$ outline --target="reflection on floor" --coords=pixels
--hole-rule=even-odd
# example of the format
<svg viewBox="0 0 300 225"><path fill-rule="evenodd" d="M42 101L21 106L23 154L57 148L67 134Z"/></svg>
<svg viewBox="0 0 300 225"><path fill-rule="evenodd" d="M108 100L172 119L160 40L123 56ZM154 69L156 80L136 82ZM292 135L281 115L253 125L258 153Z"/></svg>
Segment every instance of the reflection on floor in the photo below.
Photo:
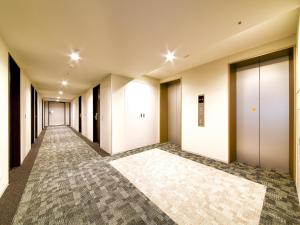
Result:
<svg viewBox="0 0 300 225"><path fill-rule="evenodd" d="M194 224L232 224L239 225L250 224L255 225L259 224L260 216L266 191L266 186L248 180L184 158L158 149L154 149L118 159L109 163L120 172L171 218L179 225Z"/></svg>
<svg viewBox="0 0 300 225"><path fill-rule="evenodd" d="M154 145L119 154L111 157L102 157L98 154L69 128L65 127L54 127L48 129L29 178L17 212L14 219L14 224L134 224L176 224L173 220L114 168L110 165L110 161L158 147L169 152L247 179L266 186L267 190L260 219L260 224L300 224L300 213L295 186L292 180L285 174L236 163L229 165L181 151L178 146L168 144Z"/></svg>

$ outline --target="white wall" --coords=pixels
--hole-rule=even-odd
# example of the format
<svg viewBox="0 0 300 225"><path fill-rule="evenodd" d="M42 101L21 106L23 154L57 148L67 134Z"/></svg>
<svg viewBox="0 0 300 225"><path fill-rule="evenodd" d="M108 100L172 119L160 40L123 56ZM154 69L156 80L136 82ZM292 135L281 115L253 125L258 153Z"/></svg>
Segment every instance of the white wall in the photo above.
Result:
<svg viewBox="0 0 300 225"><path fill-rule="evenodd" d="M204 65L183 73L182 76L182 149L211 158L226 162L228 161L228 68L226 58L215 62ZM198 95L203 94L205 95L205 127L198 127Z"/></svg>
<svg viewBox="0 0 300 225"><path fill-rule="evenodd" d="M20 113L21 121L21 162L24 162L23 161L29 152L31 148L31 83L24 72L22 70L21 73L21 98L20 102L21 106L21 115Z"/></svg>
<svg viewBox="0 0 300 225"><path fill-rule="evenodd" d="M132 79L131 79L127 77L117 76L113 75L112 78L112 154L114 154L125 150L126 146L125 142L126 140L126 135L125 130L126 132L125 123L125 93L124 86L129 83ZM101 102L101 97L100 100Z"/></svg>
<svg viewBox="0 0 300 225"><path fill-rule="evenodd" d="M67 102L65 104L65 125L70 125L70 104L71 103Z"/></svg>
<svg viewBox="0 0 300 225"><path fill-rule="evenodd" d="M110 154L112 154L112 116L111 114L112 110L112 106L111 99L112 99L111 94L111 76L107 76L107 77L103 79L100 83L100 148L109 153Z"/></svg>
<svg viewBox="0 0 300 225"><path fill-rule="evenodd" d="M182 149L188 151L221 161L228 162L228 109L229 87L228 79L229 77L229 64L235 62L261 55L293 46L296 42L295 35L266 45L236 54L193 68L189 70L165 79L161 80L161 83L175 79L182 78ZM197 118L197 95L204 94L205 96L205 127L198 127Z"/></svg>
<svg viewBox="0 0 300 225"><path fill-rule="evenodd" d="M45 101L44 104L44 125L47 126L48 126L48 101Z"/></svg>
<svg viewBox="0 0 300 225"><path fill-rule="evenodd" d="M93 88L90 88L86 93L82 95L82 134L86 137L91 141L93 141Z"/></svg>
<svg viewBox="0 0 300 225"><path fill-rule="evenodd" d="M78 98L76 98L71 101L71 127L78 131L79 131L79 107L78 109L79 105L78 106L79 102Z"/></svg>
<svg viewBox="0 0 300 225"><path fill-rule="evenodd" d="M1 145L0 150L0 196L2 195L8 184L9 180L9 157L8 153L9 149L8 142L8 120L9 122L8 114L9 110L8 103L8 51L6 47L1 38L0 39L0 103L1 107L0 114L0 141Z"/></svg>
<svg viewBox="0 0 300 225"><path fill-rule="evenodd" d="M159 81L145 77L143 78L133 80L127 77L115 75L109 75L100 82L100 148L104 150L110 154L114 154L128 150L130 150L127 135L128 137L128 126L126 126L126 119L125 88L132 82L140 82L150 86L155 90L153 98L155 99L155 105L150 107L154 108L154 113L151 123L154 127L154 131L148 135L153 137L150 145L159 142L159 110L158 106L159 102ZM82 134L90 140L93 141L93 88L91 88L82 95ZM140 140L137 134L132 133L133 137L137 137L130 140L134 142L139 142ZM139 132L144 137L148 133L141 127ZM73 118L74 111L72 115L72 122ZM78 105L76 105L77 110ZM76 98L77 102L78 98ZM73 99L72 103L74 103ZM73 112L74 108L72 108ZM77 122L78 117L76 119Z"/></svg>

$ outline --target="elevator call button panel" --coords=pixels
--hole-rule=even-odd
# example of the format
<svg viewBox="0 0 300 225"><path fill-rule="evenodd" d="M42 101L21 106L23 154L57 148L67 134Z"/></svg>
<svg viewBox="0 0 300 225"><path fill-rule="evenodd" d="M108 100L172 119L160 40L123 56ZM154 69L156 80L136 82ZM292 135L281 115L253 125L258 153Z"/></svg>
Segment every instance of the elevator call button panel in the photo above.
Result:
<svg viewBox="0 0 300 225"><path fill-rule="evenodd" d="M204 127L205 124L204 121L205 123L204 118L204 109L205 99L204 95L199 95L198 98L198 126L203 127Z"/></svg>

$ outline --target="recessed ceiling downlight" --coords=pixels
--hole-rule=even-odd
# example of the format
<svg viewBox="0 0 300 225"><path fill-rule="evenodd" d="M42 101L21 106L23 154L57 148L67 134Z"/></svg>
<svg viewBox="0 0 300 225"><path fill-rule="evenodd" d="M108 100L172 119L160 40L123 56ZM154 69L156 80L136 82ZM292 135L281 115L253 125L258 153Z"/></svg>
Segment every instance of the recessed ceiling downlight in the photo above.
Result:
<svg viewBox="0 0 300 225"><path fill-rule="evenodd" d="M165 59L166 57L166 62L173 62L174 60L175 58L176 60L175 51L168 51L167 54L164 55Z"/></svg>
<svg viewBox="0 0 300 225"><path fill-rule="evenodd" d="M61 95L63 94L63 91L61 91L57 92Z"/></svg>
<svg viewBox="0 0 300 225"><path fill-rule="evenodd" d="M68 82L65 80L64 80L60 83L64 86L68 85Z"/></svg>
<svg viewBox="0 0 300 225"><path fill-rule="evenodd" d="M69 55L69 56L71 60L72 61L73 61L77 62L81 59L79 50L74 50L76 51L72 51Z"/></svg>

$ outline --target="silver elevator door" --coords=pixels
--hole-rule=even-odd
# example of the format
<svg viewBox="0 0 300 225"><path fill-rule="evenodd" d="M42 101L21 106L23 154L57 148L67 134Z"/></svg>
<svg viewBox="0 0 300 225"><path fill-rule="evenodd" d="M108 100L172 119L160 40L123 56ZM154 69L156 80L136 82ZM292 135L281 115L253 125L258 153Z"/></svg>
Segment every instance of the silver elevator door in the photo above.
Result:
<svg viewBox="0 0 300 225"><path fill-rule="evenodd" d="M271 168L275 168L287 172L289 171L289 61L288 57L284 57L264 62L260 64L260 138L260 163L262 167Z"/></svg>
<svg viewBox="0 0 300 225"><path fill-rule="evenodd" d="M181 145L181 86L180 82L178 82L168 86L168 141L175 144L180 145Z"/></svg>
<svg viewBox="0 0 300 225"><path fill-rule="evenodd" d="M277 169L283 171L288 172L289 168L289 61L288 57L284 57L273 60L270 60L262 63L240 68L237 71L237 160L252 165L259 165L263 167Z"/></svg>
<svg viewBox="0 0 300 225"><path fill-rule="evenodd" d="M237 157L238 161L246 163L255 166L259 165L259 64L255 64L247 67L238 68L237 73Z"/></svg>

